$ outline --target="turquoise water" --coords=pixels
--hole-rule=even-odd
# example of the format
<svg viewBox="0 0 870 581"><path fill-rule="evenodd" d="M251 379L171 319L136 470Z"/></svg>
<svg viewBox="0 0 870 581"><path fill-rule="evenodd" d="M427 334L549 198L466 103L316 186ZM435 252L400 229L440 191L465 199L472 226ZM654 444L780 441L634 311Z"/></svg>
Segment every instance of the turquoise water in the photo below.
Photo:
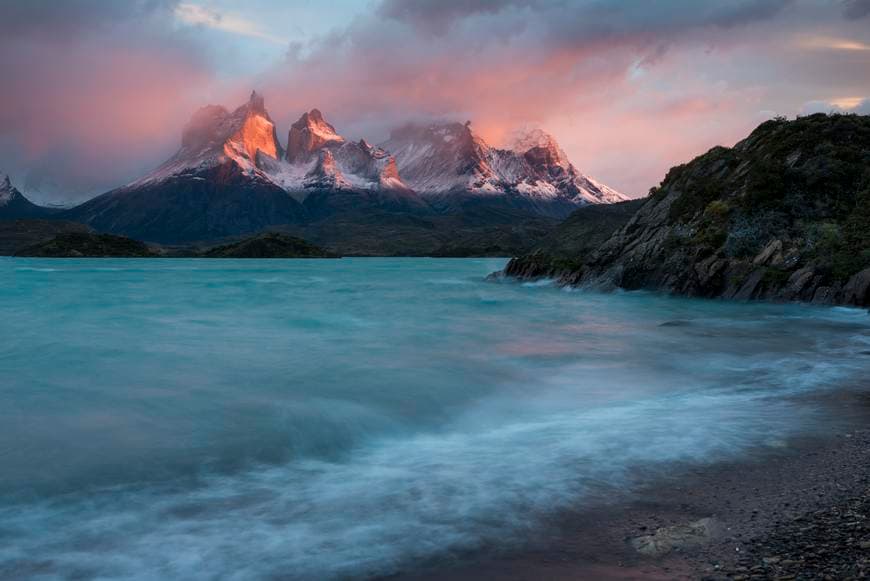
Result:
<svg viewBox="0 0 870 581"><path fill-rule="evenodd" d="M820 427L819 410L796 396L850 384L870 368L870 319L866 311L676 299L643 293L597 294L483 280L505 261L490 259L351 259L316 261L148 260L0 260L0 578L300 578L367 577L406 569L419 561L495 543L510 547L563 507L597 503L633 489L677 461L702 464L738 456L757 446L781 446L788 436Z"/></svg>

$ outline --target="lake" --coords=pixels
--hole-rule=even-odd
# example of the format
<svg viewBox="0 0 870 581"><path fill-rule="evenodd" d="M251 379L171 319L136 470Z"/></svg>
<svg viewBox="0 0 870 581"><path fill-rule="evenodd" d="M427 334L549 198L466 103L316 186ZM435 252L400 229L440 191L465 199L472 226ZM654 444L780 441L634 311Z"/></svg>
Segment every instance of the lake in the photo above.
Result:
<svg viewBox="0 0 870 581"><path fill-rule="evenodd" d="M809 395L847 386L870 369L870 316L863 310L681 299L640 292L604 294L484 280L506 262L500 259L344 259L338 260L0 259L0 577L211 578L362 578L406 569L419 560L472 550L488 544L518 544L549 516L567 507L599 504L638 487L676 463L704 465L737 457L826 425Z"/></svg>

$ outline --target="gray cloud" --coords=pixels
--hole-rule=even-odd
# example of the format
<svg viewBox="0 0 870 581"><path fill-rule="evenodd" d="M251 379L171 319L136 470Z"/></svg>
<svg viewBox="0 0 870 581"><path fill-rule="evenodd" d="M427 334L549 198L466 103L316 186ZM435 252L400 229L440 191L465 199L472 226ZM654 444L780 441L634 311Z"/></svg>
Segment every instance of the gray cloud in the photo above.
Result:
<svg viewBox="0 0 870 581"><path fill-rule="evenodd" d="M870 0L844 0L844 14L847 18L856 19L867 17L870 13Z"/></svg>
<svg viewBox="0 0 870 581"><path fill-rule="evenodd" d="M648 88L640 77L651 70L666 70L672 50L680 53L675 58L767 42L771 27L786 16L795 0L664 0L652 3L647 0L384 0L372 13L359 16L353 23L316 43L290 51L286 60L262 80L273 113L282 126L311 106L320 107L343 130L355 136L382 137L388 125L410 118L473 119L478 130L497 141L508 125L555 123L555 119L578 118L622 106L640 90L666 91L671 88ZM695 104L684 106L703 116L696 87L685 86ZM641 189L634 180L621 186L643 192L662 176L655 176ZM684 70L673 70L674 82L688 73ZM714 76L716 71L692 70L700 76ZM679 108L669 108L672 115L681 115Z"/></svg>
<svg viewBox="0 0 870 581"><path fill-rule="evenodd" d="M6 37L30 35L59 39L68 38L84 33L91 33L113 23L148 18L156 14L168 12L177 4L177 0L64 0L60 2L56 0L0 0L0 34Z"/></svg>
<svg viewBox="0 0 870 581"><path fill-rule="evenodd" d="M400 21L407 22L420 29L437 34L442 34L456 22L469 17L482 14L497 14L509 8L528 7L543 4L540 0L443 0L439 1L425 0L384 0L377 10L380 15Z"/></svg>

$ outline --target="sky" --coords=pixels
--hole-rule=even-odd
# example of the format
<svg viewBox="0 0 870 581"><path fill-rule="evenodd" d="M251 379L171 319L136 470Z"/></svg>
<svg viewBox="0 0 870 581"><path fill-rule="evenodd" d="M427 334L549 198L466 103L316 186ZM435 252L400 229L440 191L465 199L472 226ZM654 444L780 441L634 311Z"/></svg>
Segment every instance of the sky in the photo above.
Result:
<svg viewBox="0 0 870 581"><path fill-rule="evenodd" d="M539 127L554 135L578 169L630 195L639 197L660 182L669 167L685 162L715 145L731 146L767 118L837 111L870 114L870 0L94 0L0 0L0 173L9 173L17 187L37 202L71 204L123 185L155 167L178 148L182 127L199 106L221 103L231 109L245 101L252 88L263 94L283 142L290 123L314 106L347 138L385 139L392 128L408 121L471 120L473 129L493 145L505 146L518 128Z"/></svg>

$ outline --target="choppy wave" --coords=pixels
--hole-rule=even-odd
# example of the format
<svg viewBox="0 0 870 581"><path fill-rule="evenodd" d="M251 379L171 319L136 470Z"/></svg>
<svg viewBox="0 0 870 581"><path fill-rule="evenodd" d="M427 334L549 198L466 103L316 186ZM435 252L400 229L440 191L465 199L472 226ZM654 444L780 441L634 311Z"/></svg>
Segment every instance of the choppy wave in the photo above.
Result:
<svg viewBox="0 0 870 581"><path fill-rule="evenodd" d="M63 280L49 292L20 278L0 292L0 375L16 378L3 390L11 405L0 412L0 452L6 469L0 479L0 576L138 578L346 578L388 574L425 558L518 541L556 510L615 499L677 462L710 463L782 441L819 423L819 412L800 395L836 388L867 372L870 325L866 311L684 300L639 293L604 295L483 283L483 276L500 265L492 260L344 260L321 264L280 262L267 269L227 261L223 270L189 261L185 278L162 272L159 261L126 275L92 273ZM245 284L264 276L287 284ZM442 283L446 280L477 281L467 285Z"/></svg>

